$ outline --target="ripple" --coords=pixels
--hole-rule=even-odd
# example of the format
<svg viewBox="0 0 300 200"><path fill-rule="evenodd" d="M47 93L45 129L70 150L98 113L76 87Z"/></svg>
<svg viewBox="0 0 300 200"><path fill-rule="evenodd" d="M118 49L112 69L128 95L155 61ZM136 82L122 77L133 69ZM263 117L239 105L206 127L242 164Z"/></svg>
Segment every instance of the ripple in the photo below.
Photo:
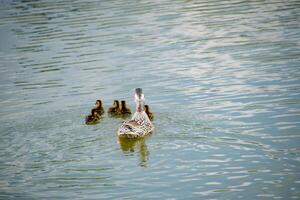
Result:
<svg viewBox="0 0 300 200"><path fill-rule="evenodd" d="M212 199L237 198L255 199L259 198L290 199L299 197L299 133L300 96L299 43L299 3L295 1L274 1L270 2L229 0L225 2L177 1L118 1L110 2L90 1L43 1L0 1L0 106L0 180L0 199L44 199L50 196L56 199L155 199L195 199L203 197ZM117 143L116 129L122 120L104 116L103 121L95 126L85 126L84 117L94 105L96 99L102 99L106 111L114 99L127 100L129 108L134 109L132 93L135 87L143 87L146 99L155 115L154 124L156 128L152 136L143 141Z"/></svg>

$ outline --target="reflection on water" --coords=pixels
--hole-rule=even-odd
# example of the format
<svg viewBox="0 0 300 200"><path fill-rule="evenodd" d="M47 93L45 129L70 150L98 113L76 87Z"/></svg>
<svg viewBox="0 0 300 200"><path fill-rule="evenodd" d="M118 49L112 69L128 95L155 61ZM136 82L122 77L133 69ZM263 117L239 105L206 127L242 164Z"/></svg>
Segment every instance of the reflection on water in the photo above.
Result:
<svg viewBox="0 0 300 200"><path fill-rule="evenodd" d="M145 167L147 166L147 161L149 157L149 151L145 142L146 138L138 139L132 139L122 138L118 137L118 142L120 145L120 147L125 154L132 153L136 151L139 154L140 166Z"/></svg>
<svg viewBox="0 0 300 200"><path fill-rule="evenodd" d="M119 0L114 1L78 0L71 1L53 0L27 1L0 0L0 199L117 199L300 199L300 122L300 44L300 5L298 0L245 1L237 0L220 1L172 0L149 1ZM117 142L117 130L123 119L110 117L105 114L97 126L85 126L84 119L97 99L101 99L106 112L114 99L126 100L130 108L134 111L133 90L138 87L143 88L147 103L155 114L155 135L145 140Z"/></svg>

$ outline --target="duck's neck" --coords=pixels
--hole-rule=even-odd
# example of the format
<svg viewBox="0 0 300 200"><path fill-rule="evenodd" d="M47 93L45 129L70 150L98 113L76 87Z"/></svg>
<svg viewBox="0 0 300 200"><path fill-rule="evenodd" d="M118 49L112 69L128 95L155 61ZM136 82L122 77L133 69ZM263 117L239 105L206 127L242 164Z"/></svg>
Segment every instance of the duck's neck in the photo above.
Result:
<svg viewBox="0 0 300 200"><path fill-rule="evenodd" d="M137 100L136 103L136 110L137 112L141 112L144 111L144 101L142 100Z"/></svg>

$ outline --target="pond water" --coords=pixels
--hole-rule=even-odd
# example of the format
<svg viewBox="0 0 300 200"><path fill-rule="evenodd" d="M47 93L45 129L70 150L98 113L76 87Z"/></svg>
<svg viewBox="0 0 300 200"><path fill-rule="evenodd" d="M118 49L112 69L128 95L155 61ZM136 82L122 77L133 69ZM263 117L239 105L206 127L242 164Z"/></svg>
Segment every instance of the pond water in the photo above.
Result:
<svg viewBox="0 0 300 200"><path fill-rule="evenodd" d="M0 8L0 199L300 199L300 5L299 1L243 1L239 0L219 1L165 0L157 1L143 0L139 1L131 0L102 1L90 0L61 1L57 0L13 1L1 0ZM142 87L148 104L155 115L153 135L143 140L119 143L116 132L123 119L106 117L98 125L86 126L83 120L98 99L102 99L106 111L115 99L126 100L130 108L134 109L133 93L136 87Z"/></svg>

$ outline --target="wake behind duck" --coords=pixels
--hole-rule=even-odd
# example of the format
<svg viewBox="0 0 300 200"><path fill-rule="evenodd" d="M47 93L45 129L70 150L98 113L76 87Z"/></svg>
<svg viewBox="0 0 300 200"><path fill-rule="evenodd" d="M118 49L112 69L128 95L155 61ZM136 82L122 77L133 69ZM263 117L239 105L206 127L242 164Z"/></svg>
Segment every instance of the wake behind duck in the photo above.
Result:
<svg viewBox="0 0 300 200"><path fill-rule="evenodd" d="M145 98L141 88L136 88L135 92L136 112L134 114L131 120L123 122L121 126L119 127L118 132L118 137L136 138L143 137L150 134L154 129L154 127L151 122L149 118L144 110L144 106Z"/></svg>

